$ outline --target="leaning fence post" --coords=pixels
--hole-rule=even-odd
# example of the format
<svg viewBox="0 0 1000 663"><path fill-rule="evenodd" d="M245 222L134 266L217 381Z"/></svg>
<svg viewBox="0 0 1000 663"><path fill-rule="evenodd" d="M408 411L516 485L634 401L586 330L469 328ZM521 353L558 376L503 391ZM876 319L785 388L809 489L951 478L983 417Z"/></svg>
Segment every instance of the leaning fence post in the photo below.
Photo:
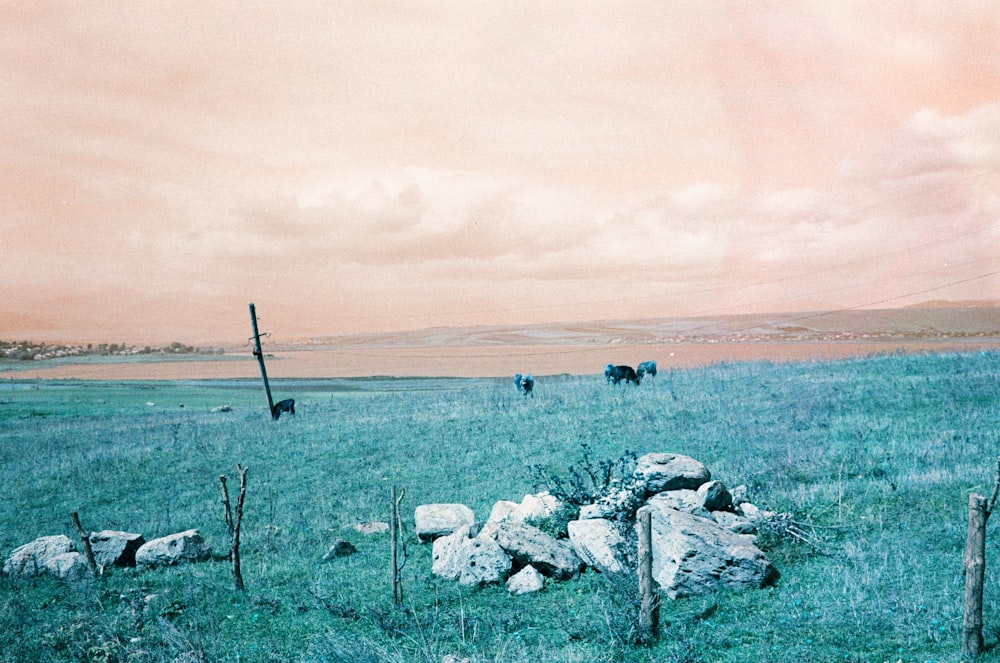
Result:
<svg viewBox="0 0 1000 663"><path fill-rule="evenodd" d="M75 511L70 514L72 523L77 532L83 546L88 567L93 577L98 577L99 572L93 552L89 535L86 532L82 526L77 512Z"/></svg>
<svg viewBox="0 0 1000 663"><path fill-rule="evenodd" d="M651 643L658 636L659 622L659 601L654 588L652 573L652 554L651 511L647 508L640 508L637 513L638 555L638 567L637 571L640 597L640 605L638 623L638 635L641 642Z"/></svg>

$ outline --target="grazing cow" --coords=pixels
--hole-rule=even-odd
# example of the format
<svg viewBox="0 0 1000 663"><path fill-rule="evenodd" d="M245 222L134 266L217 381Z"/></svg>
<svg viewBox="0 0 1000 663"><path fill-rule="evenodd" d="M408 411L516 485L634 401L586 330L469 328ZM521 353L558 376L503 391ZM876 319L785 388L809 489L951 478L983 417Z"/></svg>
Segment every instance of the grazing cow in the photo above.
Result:
<svg viewBox="0 0 1000 663"><path fill-rule="evenodd" d="M639 364L636 370L637 375L641 378L647 374L655 378L657 374L657 366L655 361L646 361Z"/></svg>
<svg viewBox="0 0 1000 663"><path fill-rule="evenodd" d="M641 378L632 367L623 365L619 366L614 366L609 364L606 368L606 375L611 383L616 385L624 379L627 385L630 381L638 386L640 383Z"/></svg>
<svg viewBox="0 0 1000 663"><path fill-rule="evenodd" d="M285 399L273 405L271 414L273 419L278 420L282 412L287 412L295 416L295 403L294 399Z"/></svg>
<svg viewBox="0 0 1000 663"><path fill-rule="evenodd" d="M530 394L533 398L533 390L534 378L529 374L523 377L519 373L514 376L514 383L517 389L526 396Z"/></svg>

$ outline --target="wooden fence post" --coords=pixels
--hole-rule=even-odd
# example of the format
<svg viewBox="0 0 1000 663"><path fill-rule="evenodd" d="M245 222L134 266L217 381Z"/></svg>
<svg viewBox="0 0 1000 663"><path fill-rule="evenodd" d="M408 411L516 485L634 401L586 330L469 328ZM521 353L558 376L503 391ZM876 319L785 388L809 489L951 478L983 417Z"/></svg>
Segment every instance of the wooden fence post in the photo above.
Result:
<svg viewBox="0 0 1000 663"><path fill-rule="evenodd" d="M391 490L390 542L391 548L391 577L394 605L399 606L403 604L403 595L401 574L402 568L406 561L405 544L403 546L403 561L400 565L399 556L401 525L401 519L399 513L399 505L405 494L405 489L399 491L397 497L397 487L393 486Z"/></svg>
<svg viewBox="0 0 1000 663"><path fill-rule="evenodd" d="M658 638L659 622L659 599L655 591L652 574L652 554L651 511L647 508L640 508L637 513L638 555L638 568L637 572L640 596L640 605L638 623L638 634L640 642L649 643Z"/></svg>
<svg viewBox="0 0 1000 663"><path fill-rule="evenodd" d="M70 514L72 523L77 532L82 544L89 569L94 578L98 577L99 573L95 558L93 552L89 536L82 526L77 512L75 511Z"/></svg>
<svg viewBox="0 0 1000 663"><path fill-rule="evenodd" d="M246 486L246 476L248 469L238 464L237 469L240 481L240 488L235 510L235 518L231 508L225 475L220 475L220 480L227 528L231 538L230 557L235 587L239 591L244 591L244 583L242 578L240 557L239 553L241 524L242 520Z"/></svg>
<svg viewBox="0 0 1000 663"><path fill-rule="evenodd" d="M260 339L254 303L249 303L249 309L252 325L253 338L255 346L253 354L257 357L266 395L269 413L272 417L272 419L276 419L273 400L268 381Z"/></svg>
<svg viewBox="0 0 1000 663"><path fill-rule="evenodd" d="M985 535L988 512L986 498L977 494L971 494L969 499L967 540L963 568L965 579L964 609L962 629L962 644L961 653L963 657L976 657L983 647L983 592L985 569Z"/></svg>

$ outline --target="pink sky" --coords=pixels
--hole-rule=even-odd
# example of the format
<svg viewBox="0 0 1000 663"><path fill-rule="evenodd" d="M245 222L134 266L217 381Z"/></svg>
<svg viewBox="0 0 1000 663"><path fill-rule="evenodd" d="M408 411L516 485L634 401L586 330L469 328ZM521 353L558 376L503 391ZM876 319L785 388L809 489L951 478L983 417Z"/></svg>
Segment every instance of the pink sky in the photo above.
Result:
<svg viewBox="0 0 1000 663"><path fill-rule="evenodd" d="M915 304L924 300L1000 300L1000 4L996 2L446 2L60 2L0 4L0 339L126 342L243 342L249 333L248 302L255 302L263 325L279 338L440 326L700 315Z"/></svg>

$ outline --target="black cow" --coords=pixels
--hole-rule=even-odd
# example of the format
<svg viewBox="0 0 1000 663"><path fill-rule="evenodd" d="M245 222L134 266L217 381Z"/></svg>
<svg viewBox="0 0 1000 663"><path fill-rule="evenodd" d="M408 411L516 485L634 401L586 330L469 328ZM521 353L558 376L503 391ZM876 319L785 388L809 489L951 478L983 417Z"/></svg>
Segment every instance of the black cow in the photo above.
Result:
<svg viewBox="0 0 1000 663"><path fill-rule="evenodd" d="M294 399L285 399L273 405L271 414L273 419L278 420L282 412L287 412L295 416L295 403Z"/></svg>
<svg viewBox="0 0 1000 663"><path fill-rule="evenodd" d="M604 373L606 380L606 382L611 383L613 374L615 370L615 366L610 363L606 365Z"/></svg>
<svg viewBox="0 0 1000 663"><path fill-rule="evenodd" d="M630 381L638 386L640 383L641 378L631 366L616 366L609 364L605 370L606 377L611 383L616 385L624 379L627 385Z"/></svg>
<svg viewBox="0 0 1000 663"><path fill-rule="evenodd" d="M646 361L639 364L636 370L637 375L641 378L647 374L655 378L657 374L657 366L655 361Z"/></svg>
<svg viewBox="0 0 1000 663"><path fill-rule="evenodd" d="M519 373L514 376L514 383L517 389L526 396L530 394L533 398L533 392L534 378L529 374L523 377Z"/></svg>

